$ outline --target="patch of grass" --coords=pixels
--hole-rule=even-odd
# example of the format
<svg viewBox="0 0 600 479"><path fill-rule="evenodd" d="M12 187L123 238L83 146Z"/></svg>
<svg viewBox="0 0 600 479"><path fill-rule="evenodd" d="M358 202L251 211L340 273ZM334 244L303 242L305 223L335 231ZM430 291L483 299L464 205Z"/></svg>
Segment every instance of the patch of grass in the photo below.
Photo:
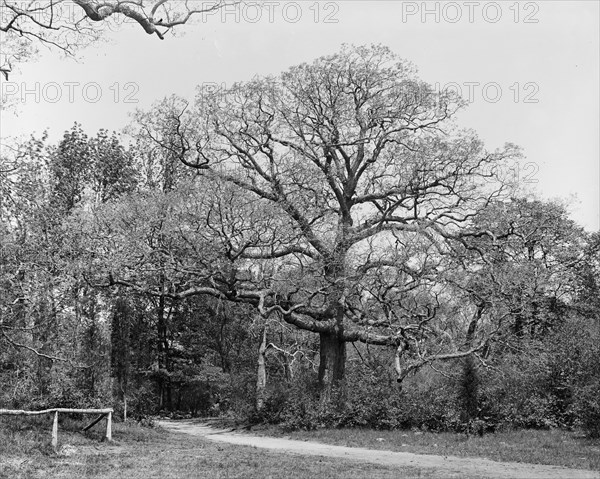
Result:
<svg viewBox="0 0 600 479"><path fill-rule="evenodd" d="M9 455L10 454L47 455L52 453L51 440L52 419L48 416L34 416L30 417L20 416L0 416L0 457Z"/></svg>
<svg viewBox="0 0 600 479"><path fill-rule="evenodd" d="M483 437L452 433L437 433L414 431L381 431L366 429L323 429L312 431L285 432L275 426L265 428L252 428L252 433L303 440L312 440L329 444L384 450L429 454L487 458L496 461L530 463L561 466L578 469L600 470L600 440L584 439L572 432L557 430L527 430L507 431L484 435Z"/></svg>
<svg viewBox="0 0 600 479"><path fill-rule="evenodd" d="M172 433L159 429L145 428L132 424L115 424L113 443L99 442L102 428L87 437L71 430L80 427L77 421L67 420L59 432L59 439L62 446L56 454L49 446L51 421L32 425L29 432L8 430L6 421L0 422L0 444L9 448L0 449L0 479L33 479L38 478L79 479L83 478L104 479L120 478L133 479L162 478L167 479L205 478L210 479L269 479L294 477L300 479L360 479L365 478L382 479L419 477L429 479L439 479L445 477L439 473L412 468L395 469L345 460L277 453L246 446L237 446L212 442L201 437ZM474 475L464 478L477 479Z"/></svg>

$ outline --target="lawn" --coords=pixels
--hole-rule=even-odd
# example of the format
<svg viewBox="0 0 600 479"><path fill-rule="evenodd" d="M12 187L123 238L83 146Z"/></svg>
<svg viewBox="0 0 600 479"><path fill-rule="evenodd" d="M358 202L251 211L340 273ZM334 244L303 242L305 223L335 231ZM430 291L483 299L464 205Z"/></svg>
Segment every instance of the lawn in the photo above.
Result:
<svg viewBox="0 0 600 479"><path fill-rule="evenodd" d="M562 430L523 430L498 432L481 437L452 433L437 433L417 431L381 431L366 429L320 429L312 431L302 431L286 432L277 427L253 427L251 433L302 440L310 440L329 444L425 454L447 455L485 458L498 461L531 463L560 466L578 469L600 470L600 440L587 439L576 433Z"/></svg>
<svg viewBox="0 0 600 479"><path fill-rule="evenodd" d="M86 434L78 433L84 423L64 417L59 428L59 447L56 453L50 446L51 418L2 417L0 421L0 478L125 478L138 479L155 478L260 479L293 477L302 479L353 478L390 478L407 477L440 478L439 473L417 468L395 469L351 461L277 453L250 447L211 442L201 437L171 433L158 428L143 427L133 424L115 423L113 429L113 443L101 442L103 430L102 423ZM418 453L479 457L502 461L535 463L585 469L600 470L600 442L579 437L573 433L558 430L501 432L467 439L464 435L447 433L438 434L416 431L379 431L359 429L349 429L285 432L275 427L253 427L251 433L342 445ZM473 475L464 479L476 479Z"/></svg>
<svg viewBox="0 0 600 479"><path fill-rule="evenodd" d="M235 446L215 443L199 437L174 434L162 430L131 425L114 424L112 443L100 442L102 426L98 431L84 435L76 432L82 424L75 421L65 421L59 428L59 448L56 454L50 446L50 418L35 420L20 418L0 418L0 479L62 478L143 479L151 478L172 479L198 478L215 479L248 479L289 478L311 479L316 478L353 479L372 478L376 479L406 477L438 478L442 476L414 468L394 469L344 460L279 454L250 447Z"/></svg>

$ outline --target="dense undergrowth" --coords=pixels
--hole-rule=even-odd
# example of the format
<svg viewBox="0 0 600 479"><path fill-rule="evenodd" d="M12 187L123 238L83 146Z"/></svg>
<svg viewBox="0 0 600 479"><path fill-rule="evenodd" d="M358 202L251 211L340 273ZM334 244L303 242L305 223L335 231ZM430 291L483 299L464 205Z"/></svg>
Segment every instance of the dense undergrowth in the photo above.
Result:
<svg viewBox="0 0 600 479"><path fill-rule="evenodd" d="M600 336L597 328L585 328L575 321L543 342L522 341L517 349L505 351L485 364L474 364L470 375L465 373L464 363L448 364L435 369L424 369L399 386L383 358L374 358L368 363L352 361L344 386L332 393L330 402L321 401L312 373L305 372L291 384L279 383L273 386L263 411L250 417L256 423L280 424L286 430L311 430L321 428L339 428L360 427L384 430L409 429L482 433L505 429L548 429L552 428L579 429L590 437L600 437ZM465 381L473 381L473 373L477 379L475 387L465 387Z"/></svg>

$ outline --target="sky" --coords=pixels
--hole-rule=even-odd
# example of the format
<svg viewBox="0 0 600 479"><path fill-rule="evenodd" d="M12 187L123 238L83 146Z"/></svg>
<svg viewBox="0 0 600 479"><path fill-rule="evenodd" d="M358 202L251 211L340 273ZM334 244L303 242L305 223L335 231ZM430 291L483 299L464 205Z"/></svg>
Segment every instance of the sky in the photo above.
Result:
<svg viewBox="0 0 600 479"><path fill-rule="evenodd" d="M512 172L528 188L542 198L566 201L573 219L590 231L599 231L600 189L600 73L600 1L436 1L303 0L299 1L267 1L260 10L254 3L200 17L163 40L145 34L139 25L122 22L104 35L104 40L79 52L77 60L62 57L57 51L41 50L38 60L22 64L8 79L0 82L3 98L13 100L13 107L0 113L2 143L11 138L27 136L48 129L51 139L56 140L77 121L91 135L101 128L119 131L131 121L130 114L137 108L148 109L153 102L172 94L192 98L197 87L208 89L220 88L261 75L276 74L292 66L338 51L343 43L358 44L381 43L417 66L421 78L439 89L449 88L459 92L470 104L458 117L459 125L476 130L491 151L509 141L522 147L527 158Z"/></svg>

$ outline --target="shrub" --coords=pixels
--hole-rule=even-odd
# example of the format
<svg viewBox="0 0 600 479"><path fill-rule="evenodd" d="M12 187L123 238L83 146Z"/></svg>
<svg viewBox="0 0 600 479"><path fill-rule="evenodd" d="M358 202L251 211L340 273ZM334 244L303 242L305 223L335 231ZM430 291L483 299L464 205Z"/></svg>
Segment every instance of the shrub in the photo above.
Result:
<svg viewBox="0 0 600 479"><path fill-rule="evenodd" d="M574 405L574 409L576 413L578 423L590 438L600 438L600 380L597 379L595 383L579 387L576 394L576 400Z"/></svg>
<svg viewBox="0 0 600 479"><path fill-rule="evenodd" d="M307 370L290 385L281 385L271 388L262 411L252 417L253 422L280 424L285 430L311 430L320 428L363 427L379 429L417 428L440 431L456 428L458 424L457 402L447 382L434 378L429 373L422 373L408 381L407 387L400 389L388 372L375 372L362 364L348 368L344 386L331 392L329 401L323 402L320 397L315 375Z"/></svg>

